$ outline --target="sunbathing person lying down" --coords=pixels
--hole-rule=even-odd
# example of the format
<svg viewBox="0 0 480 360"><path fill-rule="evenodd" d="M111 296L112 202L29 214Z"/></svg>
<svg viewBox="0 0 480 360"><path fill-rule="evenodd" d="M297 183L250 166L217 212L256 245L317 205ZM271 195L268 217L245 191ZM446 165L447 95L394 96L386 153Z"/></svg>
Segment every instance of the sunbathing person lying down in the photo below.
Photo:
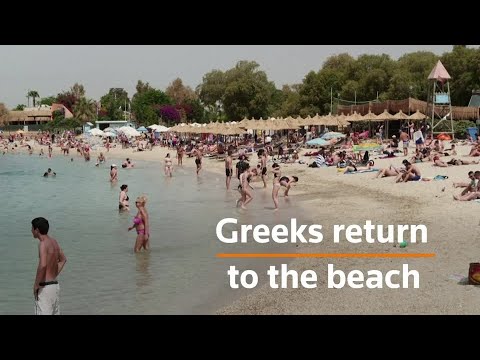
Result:
<svg viewBox="0 0 480 360"><path fill-rule="evenodd" d="M379 170L374 179L386 177L397 176L405 172L405 169L395 167L391 165L389 167Z"/></svg>
<svg viewBox="0 0 480 360"><path fill-rule="evenodd" d="M370 160L367 165L366 167L358 167L352 164L346 167L344 173L348 173L353 172L370 170L373 169L374 163L374 161Z"/></svg>

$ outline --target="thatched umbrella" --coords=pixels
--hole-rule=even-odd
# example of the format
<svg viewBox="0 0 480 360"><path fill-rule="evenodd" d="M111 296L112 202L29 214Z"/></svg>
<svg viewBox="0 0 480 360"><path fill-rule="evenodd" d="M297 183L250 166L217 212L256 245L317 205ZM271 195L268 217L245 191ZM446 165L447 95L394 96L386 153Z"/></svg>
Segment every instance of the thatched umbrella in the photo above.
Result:
<svg viewBox="0 0 480 360"><path fill-rule="evenodd" d="M352 122L357 122L364 121L364 118L359 114L355 111L352 115L348 115L346 118L347 121Z"/></svg>
<svg viewBox="0 0 480 360"><path fill-rule="evenodd" d="M366 121L368 121L369 125L369 134L371 134L371 122L373 121L377 121L377 119L378 119L376 115L370 111L365 115L363 116L363 120Z"/></svg>
<svg viewBox="0 0 480 360"><path fill-rule="evenodd" d="M386 108L384 111L384 112L378 115L377 116L378 119L386 122L386 133L388 136L389 121L396 120L395 117L388 112Z"/></svg>
<svg viewBox="0 0 480 360"><path fill-rule="evenodd" d="M376 116L378 120L388 121L395 120L394 116L392 115L385 109L384 112Z"/></svg>
<svg viewBox="0 0 480 360"><path fill-rule="evenodd" d="M246 130L238 127L232 126L224 126L223 129L219 129L219 134L224 135L241 135L246 133Z"/></svg>
<svg viewBox="0 0 480 360"><path fill-rule="evenodd" d="M351 123L346 120L346 116L342 113L341 115L336 116L337 126L342 127L342 128L347 126Z"/></svg>
<svg viewBox="0 0 480 360"><path fill-rule="evenodd" d="M408 119L413 120L422 120L426 119L426 115L425 115L418 110L416 112L408 117Z"/></svg>
<svg viewBox="0 0 480 360"><path fill-rule="evenodd" d="M394 119L399 120L405 120L409 118L407 114L403 113L401 109L398 113L393 116Z"/></svg>
<svg viewBox="0 0 480 360"><path fill-rule="evenodd" d="M312 125L317 126L325 125L324 117L321 116L320 117L318 113L313 117L312 118L308 117L307 119L304 120L307 120L308 119L309 123L308 125Z"/></svg>

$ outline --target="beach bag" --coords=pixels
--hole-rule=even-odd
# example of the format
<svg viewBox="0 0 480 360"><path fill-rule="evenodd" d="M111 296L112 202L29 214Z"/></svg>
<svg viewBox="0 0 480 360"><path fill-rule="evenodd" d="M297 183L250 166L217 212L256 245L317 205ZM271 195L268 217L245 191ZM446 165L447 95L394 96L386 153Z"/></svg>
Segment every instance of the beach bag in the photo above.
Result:
<svg viewBox="0 0 480 360"><path fill-rule="evenodd" d="M337 168L345 168L347 165L348 164L344 161L337 163Z"/></svg>
<svg viewBox="0 0 480 360"><path fill-rule="evenodd" d="M469 277L468 277L470 286L471 285L480 285L480 263L470 263L469 273Z"/></svg>

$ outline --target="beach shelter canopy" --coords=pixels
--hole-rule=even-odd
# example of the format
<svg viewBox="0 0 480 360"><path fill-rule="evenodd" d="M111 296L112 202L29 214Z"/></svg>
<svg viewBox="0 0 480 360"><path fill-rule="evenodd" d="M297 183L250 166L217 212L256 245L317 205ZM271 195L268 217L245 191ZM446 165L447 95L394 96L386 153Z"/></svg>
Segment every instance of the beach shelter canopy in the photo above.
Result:
<svg viewBox="0 0 480 360"><path fill-rule="evenodd" d="M376 116L378 117L376 118L380 121L386 120L385 121L395 120L394 116L392 115L385 109L384 112Z"/></svg>
<svg viewBox="0 0 480 360"><path fill-rule="evenodd" d="M403 113L401 109L398 113L393 116L394 119L399 120L405 120L409 118L407 114Z"/></svg>
<svg viewBox="0 0 480 360"><path fill-rule="evenodd" d="M154 127L154 131L157 132L161 133L169 131L169 128L165 126L161 125L157 125L155 129Z"/></svg>
<svg viewBox="0 0 480 360"><path fill-rule="evenodd" d="M356 122L365 121L365 119L361 115L356 112L355 111L352 115L348 115L346 118L347 121L352 122Z"/></svg>
<svg viewBox="0 0 480 360"><path fill-rule="evenodd" d="M366 121L377 121L377 115L376 115L370 111L365 115L363 116L363 120Z"/></svg>
<svg viewBox="0 0 480 360"><path fill-rule="evenodd" d="M424 120L426 117L426 115L425 115L418 110L413 114L409 116L410 121L411 120Z"/></svg>
<svg viewBox="0 0 480 360"><path fill-rule="evenodd" d="M142 132L148 132L148 129L143 126L142 126L138 128L137 127L137 131Z"/></svg>
<svg viewBox="0 0 480 360"><path fill-rule="evenodd" d="M113 132L109 131L110 132L104 132L103 136L106 137L117 137L117 134Z"/></svg>
<svg viewBox="0 0 480 360"><path fill-rule="evenodd" d="M94 136L101 136L105 133L103 131L97 128L94 128L90 130L89 129L88 133Z"/></svg>

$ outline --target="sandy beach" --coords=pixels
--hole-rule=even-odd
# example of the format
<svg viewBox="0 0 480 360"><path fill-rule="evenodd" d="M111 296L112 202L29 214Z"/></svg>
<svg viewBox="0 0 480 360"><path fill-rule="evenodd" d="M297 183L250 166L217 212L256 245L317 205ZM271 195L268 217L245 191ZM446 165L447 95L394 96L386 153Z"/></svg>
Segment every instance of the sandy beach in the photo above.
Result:
<svg viewBox="0 0 480 360"><path fill-rule="evenodd" d="M463 190L453 188L453 182L468 182L467 171L480 170L480 165L452 166L440 168L427 162L418 164L423 177L448 176L444 181L424 181L395 184L393 177L374 179L376 172L346 175L334 168L309 168L304 164L282 164L282 175L297 175L300 179L298 185L290 190L290 200L300 207L310 217L304 221L323 225L325 240L317 245L299 245L298 252L311 253L359 252L390 253L436 253L434 258L420 259L299 259L289 262L289 267L298 271L310 269L315 270L319 277L317 289L272 289L265 283L230 305L219 310L218 314L473 314L480 313L479 287L464 285L460 278L467 276L469 263L480 261L479 232L480 221L477 214L480 203L454 201L452 196ZM367 219L376 224L425 224L428 228L428 244L410 244L405 248L395 247L390 244L353 244L346 242L333 245L331 230L334 224L364 224ZM372 269L383 271L400 268L405 263L420 273L420 289L327 289L327 266L329 262L345 272L354 269L365 271ZM103 151L109 164L116 162L119 166L124 158L156 162L163 168L163 160L168 151L174 159L177 151L157 147L150 151L137 152L118 147ZM224 162L206 158L202 169L224 175ZM382 168L390 165L401 166L404 155L389 159L375 159L375 168ZM457 158L471 160L475 158L464 157L470 150L470 146L457 146ZM271 194L271 174L266 189L261 188L261 183L254 183L255 192L265 191ZM194 159L184 157L184 167L191 170L194 177ZM69 154L77 161L83 161L74 151ZM54 156L62 156L59 148L54 148ZM98 155L98 151L92 151L92 164ZM413 155L414 147L410 146L408 160ZM256 164L257 158L254 154L249 163ZM300 157L310 164L314 158ZM280 196L280 210L284 200L282 190ZM237 179L232 179L232 187L236 187ZM452 157L443 157L442 161L448 161ZM38 157L39 145L34 152Z"/></svg>

